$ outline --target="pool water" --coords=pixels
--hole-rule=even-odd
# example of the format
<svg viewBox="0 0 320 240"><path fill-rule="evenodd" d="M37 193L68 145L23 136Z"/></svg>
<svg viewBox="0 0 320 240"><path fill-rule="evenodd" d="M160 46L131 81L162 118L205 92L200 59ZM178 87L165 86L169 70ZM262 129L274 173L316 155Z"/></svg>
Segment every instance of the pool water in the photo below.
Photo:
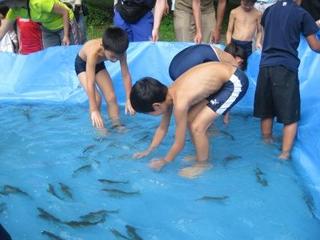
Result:
<svg viewBox="0 0 320 240"><path fill-rule="evenodd" d="M140 160L132 159L132 153L146 149L160 118L139 114L134 117L121 116L128 132L120 133L113 129L109 129L107 136L97 132L91 127L86 106L8 105L0 107L0 221L10 233L14 240L40 240L44 239L89 240L117 239L174 240L248 239L315 240L320 237L320 223L312 213L313 201L304 190L291 161L285 163L276 158L279 152L280 140L273 145L266 145L260 140L259 121L251 117L250 113L232 112L230 124L224 127L220 118L210 130L211 160L213 167L198 178L192 180L181 178L178 174L180 168L190 165L183 157L195 153L190 140L175 161L159 172L155 172L148 168L148 161L153 157L164 156L174 137L174 123L162 145L149 157Z"/></svg>

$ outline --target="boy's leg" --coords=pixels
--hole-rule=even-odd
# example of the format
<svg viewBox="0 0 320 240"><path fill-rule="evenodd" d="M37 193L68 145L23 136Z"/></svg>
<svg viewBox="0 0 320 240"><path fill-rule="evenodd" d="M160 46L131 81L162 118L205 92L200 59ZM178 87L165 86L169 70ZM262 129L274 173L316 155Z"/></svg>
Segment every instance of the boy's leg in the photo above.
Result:
<svg viewBox="0 0 320 240"><path fill-rule="evenodd" d="M290 158L290 154L293 143L294 142L297 130L297 122L294 123L285 125L284 126L283 131L282 150L281 154L279 156L280 159L282 159L286 160Z"/></svg>
<svg viewBox="0 0 320 240"><path fill-rule="evenodd" d="M261 119L261 131L263 139L265 142L266 143L272 143L273 139L272 140L272 135L273 119L271 118L265 118Z"/></svg>
<svg viewBox="0 0 320 240"><path fill-rule="evenodd" d="M78 74L78 78L82 86L83 87L87 94L88 95L87 87L87 83L86 72L82 72ZM101 99L100 95L97 90L95 92L95 96L96 102L98 109L100 109L101 103Z"/></svg>
<svg viewBox="0 0 320 240"><path fill-rule="evenodd" d="M208 107L204 106L201 111L199 111L197 115L191 124L191 133L194 143L196 150L196 157L197 163L190 167L185 168L180 171L180 175L186 177L191 178L195 177L199 175L209 167L208 163L209 149L209 143L207 134L207 130L212 123L212 121L219 115L214 112Z"/></svg>
<svg viewBox="0 0 320 240"><path fill-rule="evenodd" d="M107 107L109 117L111 120L113 125L118 125L120 124L119 117L119 109L113 86L109 73L104 69L103 69L96 74L96 80L99 87L104 96L108 106Z"/></svg>

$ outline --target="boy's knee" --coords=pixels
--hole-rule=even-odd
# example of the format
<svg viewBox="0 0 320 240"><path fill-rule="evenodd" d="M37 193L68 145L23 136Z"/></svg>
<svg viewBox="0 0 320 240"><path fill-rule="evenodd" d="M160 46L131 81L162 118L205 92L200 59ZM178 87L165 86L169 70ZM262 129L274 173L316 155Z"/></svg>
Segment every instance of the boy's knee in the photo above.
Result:
<svg viewBox="0 0 320 240"><path fill-rule="evenodd" d="M116 95L114 94L109 94L106 99L107 103L109 104L113 104L117 102Z"/></svg>
<svg viewBox="0 0 320 240"><path fill-rule="evenodd" d="M192 133L192 134L197 135L201 135L205 133L205 129L201 124L195 123L191 123L190 125L190 129Z"/></svg>

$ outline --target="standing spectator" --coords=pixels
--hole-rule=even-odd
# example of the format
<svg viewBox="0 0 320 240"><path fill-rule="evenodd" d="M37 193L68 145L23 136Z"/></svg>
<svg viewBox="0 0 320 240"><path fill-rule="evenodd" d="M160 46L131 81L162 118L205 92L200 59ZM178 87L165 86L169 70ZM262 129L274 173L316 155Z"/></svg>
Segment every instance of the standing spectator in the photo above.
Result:
<svg viewBox="0 0 320 240"><path fill-rule="evenodd" d="M120 27L128 33L129 40L130 42L139 41L157 41L159 37L159 29L161 20L164 13L168 10L168 6L166 0L120 0L115 3L114 15L113 22L114 20L114 25ZM153 16L152 9L155 8Z"/></svg>
<svg viewBox="0 0 320 240"><path fill-rule="evenodd" d="M229 18L228 29L227 28L226 40L227 44L232 43L243 48L246 52L247 57L251 56L252 50L252 44L255 39L255 47L261 49L261 29L260 24L261 14L258 10L254 8L254 4L257 0L241 0L241 5L231 11Z"/></svg>
<svg viewBox="0 0 320 240"><path fill-rule="evenodd" d="M85 4L84 1L80 0L60 0L64 3L70 8L73 10L77 24L78 24L79 32L79 44L82 44L86 42L87 40L87 29L86 27L85 16L89 15L88 14L88 9Z"/></svg>
<svg viewBox="0 0 320 240"><path fill-rule="evenodd" d="M74 44L78 44L78 29L74 20L74 15L71 9L70 9L64 4L58 0L2 0L3 3L10 8L6 18L9 21L10 25L14 22L17 17L28 17L33 21L41 23L43 45L45 49L46 48L51 46L64 45Z"/></svg>
<svg viewBox="0 0 320 240"><path fill-rule="evenodd" d="M226 4L226 0L218 0L217 13L217 17L216 19L214 6L212 0L176 0L174 9L174 29L177 42L178 41L185 41L189 42L194 41L195 43L208 42L219 43L220 39L220 35Z"/></svg>
<svg viewBox="0 0 320 240"><path fill-rule="evenodd" d="M254 5L254 7L262 13L266 10L265 9L271 6L277 2L279 0L257 0L257 1Z"/></svg>
<svg viewBox="0 0 320 240"><path fill-rule="evenodd" d="M6 29L6 24L6 22L5 17L9 9L8 8L8 7L3 6L1 7L0 8L0 52L17 52L18 50L18 42L17 35L15 30L15 26L14 24L9 28ZM3 29L5 29L7 30L5 32Z"/></svg>
<svg viewBox="0 0 320 240"><path fill-rule="evenodd" d="M295 139L297 128L297 123L300 118L300 98L298 72L298 67L300 62L297 49L300 41L300 34L302 33L311 48L315 51L320 52L320 43L315 34L318 30L318 28L310 14L292 0L279 1L272 6L266 9L261 20L261 24L264 28L265 34L255 96L254 105L254 116L261 119L261 129L264 140L268 143L272 142L272 136L273 118L276 117L278 122L283 124L282 152L279 156L280 159L289 159L291 150Z"/></svg>

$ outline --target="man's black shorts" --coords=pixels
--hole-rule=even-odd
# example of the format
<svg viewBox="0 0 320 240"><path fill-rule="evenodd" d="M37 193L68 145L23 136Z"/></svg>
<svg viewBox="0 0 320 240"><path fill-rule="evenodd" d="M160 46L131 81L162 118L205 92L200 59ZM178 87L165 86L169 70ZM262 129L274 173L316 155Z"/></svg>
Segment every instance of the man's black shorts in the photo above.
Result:
<svg viewBox="0 0 320 240"><path fill-rule="evenodd" d="M299 121L300 117L300 95L299 86L298 73L289 70L283 66L273 66L269 67L261 67L259 72L256 89L255 95L254 108L254 116L261 118L270 118L277 117L277 122L285 124L290 124Z"/></svg>

